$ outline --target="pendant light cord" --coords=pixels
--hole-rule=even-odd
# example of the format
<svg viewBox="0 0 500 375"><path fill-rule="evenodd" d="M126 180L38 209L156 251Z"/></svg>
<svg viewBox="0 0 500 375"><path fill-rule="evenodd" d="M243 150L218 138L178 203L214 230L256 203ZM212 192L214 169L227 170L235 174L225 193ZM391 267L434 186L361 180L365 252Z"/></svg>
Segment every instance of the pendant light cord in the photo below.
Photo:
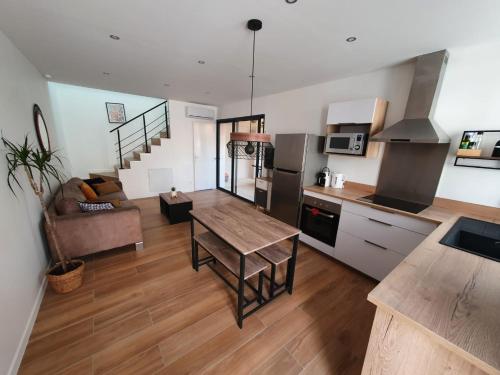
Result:
<svg viewBox="0 0 500 375"><path fill-rule="evenodd" d="M253 34L253 43L252 60L252 64L251 83L251 95L250 112L250 116L254 115L253 114L253 106L254 86L254 82L255 58L255 44L256 32L254 29Z"/></svg>

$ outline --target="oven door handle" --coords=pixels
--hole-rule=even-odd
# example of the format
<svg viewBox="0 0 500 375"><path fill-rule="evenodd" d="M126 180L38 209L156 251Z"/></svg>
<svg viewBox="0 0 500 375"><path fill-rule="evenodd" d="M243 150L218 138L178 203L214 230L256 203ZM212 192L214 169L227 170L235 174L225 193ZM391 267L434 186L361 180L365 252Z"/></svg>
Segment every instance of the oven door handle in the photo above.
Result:
<svg viewBox="0 0 500 375"><path fill-rule="evenodd" d="M316 215L318 215L329 218L330 219L332 219L336 216L334 215L327 214L320 212ZM304 207L305 209L306 210L310 212L312 211L312 209L308 207Z"/></svg>

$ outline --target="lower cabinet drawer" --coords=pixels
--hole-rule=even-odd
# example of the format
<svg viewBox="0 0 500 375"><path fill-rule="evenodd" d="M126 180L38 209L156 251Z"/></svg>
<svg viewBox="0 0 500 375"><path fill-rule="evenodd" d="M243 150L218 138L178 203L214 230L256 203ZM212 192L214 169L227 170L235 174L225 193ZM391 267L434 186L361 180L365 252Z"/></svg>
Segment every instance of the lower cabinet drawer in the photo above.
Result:
<svg viewBox="0 0 500 375"><path fill-rule="evenodd" d="M424 235L428 235L437 228L437 224L426 220L407 216L393 212L389 212L362 204L352 203L354 202L344 201L342 207L342 212L349 212L358 215L372 218L373 219L388 223L401 228L407 229L411 231L420 233Z"/></svg>
<svg viewBox="0 0 500 375"><path fill-rule="evenodd" d="M389 249L383 249L375 245L351 235L345 232L339 231L337 236L337 240L334 255L335 258L372 277L378 280L382 280L388 274L405 258L402 255Z"/></svg>
<svg viewBox="0 0 500 375"><path fill-rule="evenodd" d="M370 241L399 253L405 256L415 249L426 237L425 235L395 226L388 223L343 211L340 217L340 221L339 230Z"/></svg>

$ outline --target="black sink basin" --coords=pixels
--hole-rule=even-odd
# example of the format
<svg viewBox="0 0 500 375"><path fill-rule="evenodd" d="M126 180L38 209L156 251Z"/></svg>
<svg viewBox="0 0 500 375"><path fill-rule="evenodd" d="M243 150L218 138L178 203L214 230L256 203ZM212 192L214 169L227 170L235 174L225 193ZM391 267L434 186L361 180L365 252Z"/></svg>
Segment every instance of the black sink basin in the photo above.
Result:
<svg viewBox="0 0 500 375"><path fill-rule="evenodd" d="M449 246L500 262L500 224L496 224L466 217L460 217L454 225L440 241L441 244Z"/></svg>

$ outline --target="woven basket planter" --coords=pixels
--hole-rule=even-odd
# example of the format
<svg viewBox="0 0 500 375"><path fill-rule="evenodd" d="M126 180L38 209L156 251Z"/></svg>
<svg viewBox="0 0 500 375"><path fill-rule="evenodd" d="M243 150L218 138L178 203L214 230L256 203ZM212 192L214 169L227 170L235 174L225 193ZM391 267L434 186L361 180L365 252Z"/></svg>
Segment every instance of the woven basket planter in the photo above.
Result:
<svg viewBox="0 0 500 375"><path fill-rule="evenodd" d="M51 287L55 292L59 294L63 294L68 293L78 288L82 285L83 281L83 275L85 264L82 260L70 260L67 264L71 270L65 273L61 273L62 269L61 262L55 264L47 273L47 278L49 283Z"/></svg>

